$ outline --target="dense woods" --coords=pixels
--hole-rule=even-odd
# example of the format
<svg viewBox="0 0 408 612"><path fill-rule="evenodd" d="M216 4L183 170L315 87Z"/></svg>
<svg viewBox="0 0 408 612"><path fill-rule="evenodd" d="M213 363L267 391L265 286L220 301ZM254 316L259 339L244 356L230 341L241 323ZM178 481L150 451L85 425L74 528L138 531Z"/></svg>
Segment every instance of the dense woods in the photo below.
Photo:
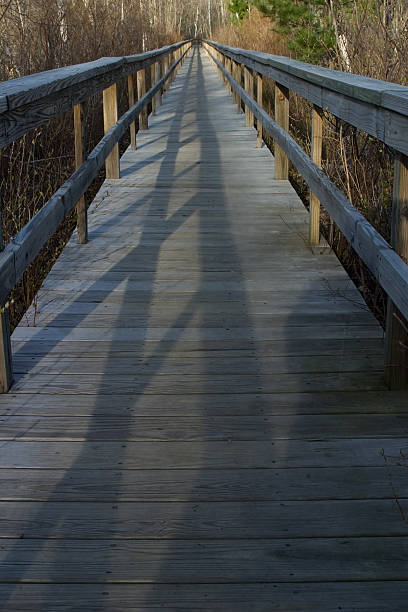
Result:
<svg viewBox="0 0 408 612"><path fill-rule="evenodd" d="M404 84L408 82L406 60L408 49L407 21L408 9L405 0L360 0L354 3L343 0L230 0L191 0L181 3L176 0L3 0L0 4L0 81L67 65L88 61L104 56L120 56L144 51L189 37L206 37L237 46L281 54L343 70ZM72 172L74 160L72 113L68 113L2 151L0 160L3 234L6 242L33 216ZM390 230L390 204L392 184L392 152L369 136L327 114L324 126L324 170L388 240ZM17 290L11 314L14 324L31 301L44 276L73 229L76 219L72 215L28 272ZM326 235L362 291L379 319L383 322L385 299L382 292L331 222L326 219ZM291 105L291 132L306 150L310 149L310 105L292 94ZM86 104L85 113L88 150L94 146L103 133L100 95ZM292 167L291 178L307 204L308 193L303 181ZM272 113L274 84L265 84L264 105ZM120 103L125 109L126 93L124 83L120 93Z"/></svg>

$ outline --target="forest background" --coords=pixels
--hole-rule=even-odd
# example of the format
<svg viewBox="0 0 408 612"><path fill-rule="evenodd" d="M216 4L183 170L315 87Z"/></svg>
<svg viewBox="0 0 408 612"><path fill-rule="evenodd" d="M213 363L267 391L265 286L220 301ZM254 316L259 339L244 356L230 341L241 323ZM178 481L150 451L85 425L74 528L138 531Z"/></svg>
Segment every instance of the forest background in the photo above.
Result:
<svg viewBox="0 0 408 612"><path fill-rule="evenodd" d="M0 0L0 80L6 80L42 71L110 56L130 55L189 38L208 38L234 46L288 56L304 61L388 81L408 84L408 0L230 0L80 0ZM73 113L67 113L1 151L0 166L1 221L4 243L8 242L42 206L70 175L74 168ZM326 113L324 124L323 169L388 241L390 232L393 152L380 142ZM73 212L32 264L13 293L10 308L12 325L16 325L32 301L43 280L75 227L75 216ZM376 316L383 324L386 302L382 290L330 220L323 214L324 235L349 272ZM310 151L311 105L294 94L290 96L290 132L306 151ZM90 151L103 135L101 96L95 96L85 104L87 147ZM295 169L291 168L290 179L307 206L308 189ZM266 82L264 89L264 108L273 115L273 82ZM124 83L119 92L120 111L125 111L127 103L126 87ZM87 197L89 203L103 180L102 173ZM273 151L273 143L266 143Z"/></svg>

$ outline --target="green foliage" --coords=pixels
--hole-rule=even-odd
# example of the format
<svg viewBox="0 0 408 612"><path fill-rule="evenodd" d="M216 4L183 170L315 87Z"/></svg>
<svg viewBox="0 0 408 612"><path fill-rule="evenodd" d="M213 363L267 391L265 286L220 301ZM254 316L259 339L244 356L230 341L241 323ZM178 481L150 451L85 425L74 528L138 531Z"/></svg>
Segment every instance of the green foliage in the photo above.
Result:
<svg viewBox="0 0 408 612"><path fill-rule="evenodd" d="M261 12L272 20L276 29L287 41L289 47L293 52L297 59L310 62L317 63L323 58L328 55L335 46L335 33L330 17L328 3L324 0L253 0L253 2Z"/></svg>
<svg viewBox="0 0 408 612"><path fill-rule="evenodd" d="M231 13L231 20L236 23L242 23L243 19L248 15L249 9L249 0L232 0L227 6L228 11Z"/></svg>

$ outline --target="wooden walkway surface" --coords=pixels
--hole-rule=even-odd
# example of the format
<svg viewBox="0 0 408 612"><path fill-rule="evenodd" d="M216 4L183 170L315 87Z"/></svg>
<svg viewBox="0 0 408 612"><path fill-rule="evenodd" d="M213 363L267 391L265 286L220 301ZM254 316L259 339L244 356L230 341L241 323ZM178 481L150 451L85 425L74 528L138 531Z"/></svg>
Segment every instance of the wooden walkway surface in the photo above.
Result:
<svg viewBox="0 0 408 612"><path fill-rule="evenodd" d="M273 180L273 159L266 147L256 149L256 133L243 122L204 51L190 53L147 132L138 133L138 150L125 152L120 181L106 181L92 206L88 246L77 245L75 235L55 265L38 296L38 305L13 333L16 381L10 395L0 397L0 528L0 609L13 611L120 610L335 611L405 611L408 592L408 527L398 511L380 450L395 458L407 444L408 419L406 395L386 392L382 380L383 333L333 254L313 252L307 245L308 214L288 182ZM403 505L408 505L408 471L390 458L392 483Z"/></svg>

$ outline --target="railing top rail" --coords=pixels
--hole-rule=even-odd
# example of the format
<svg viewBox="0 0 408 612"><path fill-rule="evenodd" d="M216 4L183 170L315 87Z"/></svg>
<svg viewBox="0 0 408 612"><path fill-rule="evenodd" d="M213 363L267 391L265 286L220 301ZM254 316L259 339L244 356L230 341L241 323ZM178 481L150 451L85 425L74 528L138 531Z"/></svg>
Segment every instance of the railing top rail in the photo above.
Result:
<svg viewBox="0 0 408 612"><path fill-rule="evenodd" d="M310 83L367 103L408 116L408 87L402 85L322 67L317 65L310 64L284 57L261 52L232 47L208 40L206 42L241 64L248 60L262 65L271 67L301 79Z"/></svg>
<svg viewBox="0 0 408 612"><path fill-rule="evenodd" d="M9 80L0 83L0 119L1 114L60 91L76 85L82 84L88 80L114 72L121 71L124 76L141 68L146 64L153 63L159 58L167 55L189 41L182 41L177 43L143 53L120 57L104 57L94 61L64 67Z"/></svg>
<svg viewBox="0 0 408 612"><path fill-rule="evenodd" d="M57 116L67 111L129 75L150 66L192 40L180 42L144 53L121 57L109 58L102 58L93 62L70 66L27 76L0 83L0 149L21 137L27 132L42 125Z"/></svg>

